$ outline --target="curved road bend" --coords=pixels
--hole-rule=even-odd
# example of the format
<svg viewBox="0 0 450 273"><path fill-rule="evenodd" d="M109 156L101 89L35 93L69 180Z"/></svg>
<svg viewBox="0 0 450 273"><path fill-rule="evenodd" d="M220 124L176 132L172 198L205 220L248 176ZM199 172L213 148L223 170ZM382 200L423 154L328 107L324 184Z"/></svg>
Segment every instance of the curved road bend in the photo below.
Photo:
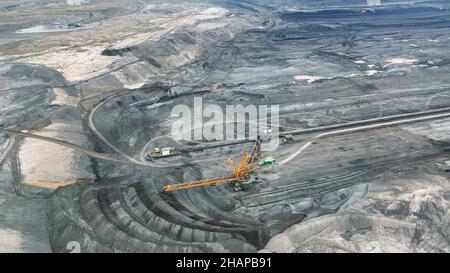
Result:
<svg viewBox="0 0 450 273"><path fill-rule="evenodd" d="M135 90L126 90L124 91L118 92L101 100L94 108L90 109L88 116L88 125L95 135L104 142L104 144L123 157L135 164L154 167L162 167L165 165L156 164L146 161L143 157L143 150L142 148L138 159L135 158L125 153L107 139L96 127L93 121L93 117L98 109L110 101L110 100L132 92ZM446 111L450 112L450 108L443 108L429 111L423 111L414 113L395 115L387 117L383 117L360 121L349 122L342 124L306 129L302 129L284 132L280 132L279 137L288 134L300 134L305 133L318 132L327 130L338 129L352 126L363 125L367 125L367 123L372 123L390 120L412 116L420 116L429 113L434 113ZM412 94L421 93L426 93L449 89L450 86L444 86L444 87L428 90L423 90L419 88L404 90L400 93L396 93L397 96L405 96L410 90ZM236 144L233 141L230 145ZM375 97L380 95L370 95ZM147 145L153 140L150 140ZM388 95L392 97L392 94ZM218 145L222 147L222 144ZM387 95L381 96L386 97ZM178 165L176 164L172 166Z"/></svg>
<svg viewBox="0 0 450 273"><path fill-rule="evenodd" d="M318 132L325 132L333 130L365 125L374 124L382 122L393 121L400 119L415 117L419 117L427 115L450 112L450 108L441 108L432 110L402 114L388 116L364 120L358 121L351 121L343 123L333 125L323 126L313 128L288 131L281 132L276 136L285 136L290 134L294 135L307 134ZM226 141L216 142L213 144L206 144L193 148L189 148L182 150L189 152L212 148L214 148L245 143L248 142L254 142L254 139L246 139L244 140ZM141 161L145 161L145 153L147 150L149 145L155 141L161 138L172 138L171 134L167 134L156 137L152 139L144 145L140 152L139 157Z"/></svg>
<svg viewBox="0 0 450 273"><path fill-rule="evenodd" d="M105 160L118 162L120 163L129 164L131 163L127 161L119 158L117 158L113 155L100 153L93 151L79 145L75 144L62 140L49 137L42 136L29 133L24 133L24 132L6 129L0 129L0 132L7 134L13 137L18 137L32 138L41 140L54 143L68 147L86 154L92 157ZM6 156L5 152L2 156Z"/></svg>
<svg viewBox="0 0 450 273"><path fill-rule="evenodd" d="M297 130L279 133L280 135L295 134L293 135L325 131L336 129L336 131L332 131L320 134L312 138L310 141L303 145L295 152L290 156L280 162L278 165L283 165L287 163L297 156L310 146L314 140L321 138L342 134L346 134L366 130L374 129L409 123L438 118L449 117L450 115L450 107L412 113L395 115L359 121L350 122L342 124L306 129ZM168 167L169 165L165 164L157 164L147 161L142 161L142 150L141 153L141 160L135 158L125 153L107 139L94 125L93 118L97 110L112 99L121 96L130 92L130 90L117 93L106 98L89 111L88 120L88 125L95 135L99 138L110 148L129 161L137 165L161 168ZM171 167L184 166L184 163L174 163L169 166ZM358 127L346 129L341 129L354 126L358 126ZM206 160L201 160L197 162L202 162ZM192 164L198 161L194 162L189 162ZM408 118L410 119L403 120L403 119Z"/></svg>
<svg viewBox="0 0 450 273"><path fill-rule="evenodd" d="M65 146L84 153L92 157L105 160L113 161L126 164L134 163L140 165L155 167L167 167L167 165L154 164L150 162L142 162L130 157L111 144L115 151L120 151L119 155L126 155L124 159L133 159L128 161L117 158L113 155L100 153L93 151L81 146L66 141L24 132L6 129L0 129L0 132L11 136L12 138L5 151L0 157L0 162L3 162L6 158L14 145L15 141L12 137L18 137L32 138L54 143ZM309 141L304 144L295 152L277 164L279 166L286 164L299 155L311 145L314 141L328 137L346 134L392 126L441 118L450 117L450 113L445 113L430 115L430 111L426 112L416 113L413 114L417 117L412 118L385 122L377 124L367 125L357 127L326 132L312 137ZM182 166L186 164L180 163L178 164L171 164L171 166ZM442 110L434 110L434 112L439 111L445 111L441 109ZM448 111L449 111L449 108L444 108ZM387 118L393 119L393 116ZM398 115L401 117L406 115Z"/></svg>
<svg viewBox="0 0 450 273"><path fill-rule="evenodd" d="M186 165L186 163L157 164L147 161L143 160L139 160L125 153L107 139L95 126L93 119L95 112L101 107L112 99L121 96L130 92L130 90L126 91L120 92L106 98L99 103L93 108L89 111L88 120L88 126L97 137L106 145L114 151L132 163L143 166L147 166L157 168L177 167ZM190 160L190 164L203 162L211 160L209 159L203 159L205 160L191 161ZM142 151L141 156L142 158Z"/></svg>
<svg viewBox="0 0 450 273"><path fill-rule="evenodd" d="M344 129L322 133L315 136L311 138L304 144L295 152L289 156L278 163L277 166L281 166L288 163L303 152L315 141L329 137L340 135L342 135L364 131L399 125L410 123L425 121L433 119L441 118L450 117L450 113L443 113L441 114L429 115L421 116L413 118L405 119L394 121L385 122L377 124L368 125L356 127L354 128Z"/></svg>

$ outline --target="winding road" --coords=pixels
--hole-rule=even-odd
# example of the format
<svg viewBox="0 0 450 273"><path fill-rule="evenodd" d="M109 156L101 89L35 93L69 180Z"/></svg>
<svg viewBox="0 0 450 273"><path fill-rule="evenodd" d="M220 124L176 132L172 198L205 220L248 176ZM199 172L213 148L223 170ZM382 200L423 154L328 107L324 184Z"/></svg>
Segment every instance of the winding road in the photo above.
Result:
<svg viewBox="0 0 450 273"><path fill-rule="evenodd" d="M131 163L130 162L116 157L116 156L108 154L100 153L91 150L76 144L68 142L63 140L32 134L14 130L4 129L0 129L0 133L4 133L13 137L19 137L32 138L41 140L65 146L72 149L79 151L88 155L95 158L112 161L127 164ZM7 153L4 153L0 159L7 156Z"/></svg>
<svg viewBox="0 0 450 273"><path fill-rule="evenodd" d="M450 113L443 113L441 114L436 114L432 115L428 114L426 115L413 118L397 120L395 121L383 122L378 124L374 124L370 125L360 126L353 128L339 130L322 133L315 136L310 139L304 144L295 152L286 158L280 161L277 165L280 166L285 165L298 156L303 152L315 141L329 137L359 132L369 130L378 129L386 127L395 126L410 123L425 121L434 119L450 117Z"/></svg>
<svg viewBox="0 0 450 273"><path fill-rule="evenodd" d="M287 164L302 153L315 141L329 137L347 134L393 126L442 118L450 117L450 108L442 108L433 110L404 114L390 116L346 123L342 124L305 129L298 130L280 133L280 135L291 134L307 134L315 132L323 132L311 138L305 143L299 147L299 149L278 163L277 166L282 166ZM0 132L12 136L4 152L0 156L0 166L4 163L16 142L16 137L32 138L57 144L79 151L91 157L126 164L133 164L158 168L162 168L183 166L187 163L179 162L181 163L159 164L148 161L139 160L128 155L106 139L96 128L93 121L93 116L98 109L112 98L117 97L129 92L129 91L118 93L105 99L94 107L89 114L89 125L95 135L120 156L109 154L99 153L73 143L67 141L9 129L0 129ZM208 161L211 159L204 159L196 161L189 161L190 164ZM237 142L230 142L229 144L225 143L220 145L233 145Z"/></svg>
<svg viewBox="0 0 450 273"><path fill-rule="evenodd" d="M389 116L357 121L347 122L340 124L319 127L307 129L302 129L283 132L279 133L276 137L290 134L295 135L331 131L314 137L311 141L328 136L344 133L359 132L357 131L379 128L418 121L421 121L423 117L430 115L429 119L444 117L448 114L434 115L438 113L445 113L450 112L450 108L441 108L439 109L403 114ZM88 126L97 137L106 145L114 151L133 164L158 168L171 167L177 167L185 165L185 163L160 164L145 160L145 152L150 144L157 139L170 136L160 136L149 141L141 150L139 156L139 160L125 153L118 147L112 143L97 129L93 120L96 111L111 100L117 97L124 95L129 94L129 90L125 91L119 92L104 99L89 111L88 120ZM295 152L290 156L280 162L279 165L285 164L308 148L312 144L308 142L303 145ZM205 149L212 147L224 146L229 145L234 145L246 141L228 141L230 142L217 143L210 145L204 145ZM190 164L204 162L211 159L198 160L190 161ZM396 121L400 119L407 119L405 120ZM343 128L352 128L343 130Z"/></svg>

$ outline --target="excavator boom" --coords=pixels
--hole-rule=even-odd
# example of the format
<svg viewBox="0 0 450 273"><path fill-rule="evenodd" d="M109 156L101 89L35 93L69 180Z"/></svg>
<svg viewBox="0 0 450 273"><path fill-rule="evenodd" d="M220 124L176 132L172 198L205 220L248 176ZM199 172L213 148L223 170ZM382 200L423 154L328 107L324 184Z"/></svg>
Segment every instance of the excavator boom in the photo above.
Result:
<svg viewBox="0 0 450 273"><path fill-rule="evenodd" d="M231 176L229 177L225 177L196 181L177 184L168 185L164 186L163 190L167 192L168 191L180 190L184 189L188 189L196 187L205 186L214 186L225 183L230 182L235 180L235 176Z"/></svg>
<svg viewBox="0 0 450 273"><path fill-rule="evenodd" d="M243 181L247 179L251 170L261 167L253 162L259 157L260 142L259 137L255 142L250 153L244 153L244 154L238 166L235 167L233 159L229 159L229 163L231 168L233 172L233 176L215 178L197 181L168 185L164 186L163 189L165 192L177 190L188 189L196 187L207 186L215 186L217 185L235 181Z"/></svg>

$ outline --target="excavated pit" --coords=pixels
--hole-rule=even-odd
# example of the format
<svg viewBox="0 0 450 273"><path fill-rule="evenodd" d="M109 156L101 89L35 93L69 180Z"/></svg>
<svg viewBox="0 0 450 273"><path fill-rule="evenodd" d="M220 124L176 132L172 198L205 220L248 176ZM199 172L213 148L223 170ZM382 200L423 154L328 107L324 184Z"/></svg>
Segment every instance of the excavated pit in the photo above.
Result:
<svg viewBox="0 0 450 273"><path fill-rule="evenodd" d="M10 238L23 238L23 245L5 244L8 250L69 252L71 243L79 243L81 252L258 252L371 251L363 247L365 242L388 240L390 245L377 251L448 251L448 169L449 118L335 136L314 141L305 151L285 164L264 168L254 173L262 180L249 190L236 192L229 184L169 192L161 191L165 185L231 175L227 159L238 159L251 148L251 141L231 145L213 141L178 141L171 136L171 111L177 104L193 108L194 98L201 97L204 104L215 104L224 109L228 105L278 105L280 112L280 131L300 130L447 107L450 102L448 43L450 24L448 8L413 6L401 4L378 8L352 7L329 8L324 1L300 1L296 9L283 8L286 1L172 1L163 4L152 1L129 1L122 8L120 0L101 5L95 0L88 4L94 12L79 11L65 24L76 29L49 34L44 32L28 33L53 23L42 19L55 9L45 5L35 9L36 16L15 23L16 8L6 8L0 18L0 80L1 128L45 134L74 143L111 158L99 159L72 150L52 156L54 144L30 145L28 138L15 140L1 133L1 156L10 149L0 164L0 230ZM54 191L21 183L30 177L67 179L51 172L64 167L74 185L62 184ZM282 162L316 134L306 133L294 136L292 141L271 152L262 152ZM172 146L185 153L165 159L147 159L153 148ZM66 17L62 8L53 21ZM431 192L433 200L422 197L423 192ZM39 167L51 163L60 168ZM12 20L10 28L1 23Z"/></svg>

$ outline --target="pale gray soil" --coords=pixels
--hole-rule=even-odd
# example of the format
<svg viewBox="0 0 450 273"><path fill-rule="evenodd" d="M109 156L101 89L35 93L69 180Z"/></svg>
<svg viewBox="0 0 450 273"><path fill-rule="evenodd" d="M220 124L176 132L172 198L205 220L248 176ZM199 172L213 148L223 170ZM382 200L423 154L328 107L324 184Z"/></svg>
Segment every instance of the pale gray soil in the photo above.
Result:
<svg viewBox="0 0 450 273"><path fill-rule="evenodd" d="M449 54L450 8L448 1L418 2L413 5L388 0L380 7L368 7L366 1L269 1L257 0L235 1L93 1L34 1L2 1L0 7L0 128L48 137L76 144L77 149L40 139L0 134L0 252L68 252L68 242L78 242L83 252L403 252L447 252L449 248L448 211L450 117L330 137L316 141L298 156L286 163L257 171L261 182L248 191L236 192L229 184L165 193L161 190L165 185L231 174L226 160L231 157L237 159L252 146L250 142L197 150L193 143L175 141L169 137L173 120L170 116L172 108L179 104L192 105L195 97L201 96L205 104L279 105L281 131L316 128L402 114L434 110L450 106ZM292 154L317 133L297 134L293 141L268 154L280 161ZM190 151L168 159L149 161L144 156L155 147L173 146Z"/></svg>

